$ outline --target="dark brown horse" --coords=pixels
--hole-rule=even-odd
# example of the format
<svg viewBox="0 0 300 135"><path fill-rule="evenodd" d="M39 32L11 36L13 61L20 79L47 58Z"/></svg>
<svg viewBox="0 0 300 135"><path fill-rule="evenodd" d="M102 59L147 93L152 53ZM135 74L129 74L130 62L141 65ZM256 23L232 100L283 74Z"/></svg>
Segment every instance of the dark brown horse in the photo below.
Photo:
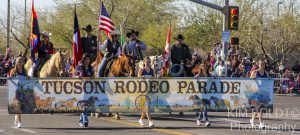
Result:
<svg viewBox="0 0 300 135"><path fill-rule="evenodd" d="M134 77L135 75L135 64L136 64L134 60L133 53L129 54L131 55L123 55L120 57L114 60L111 67L109 68L110 70L108 74L109 77L127 77L129 76Z"/></svg>

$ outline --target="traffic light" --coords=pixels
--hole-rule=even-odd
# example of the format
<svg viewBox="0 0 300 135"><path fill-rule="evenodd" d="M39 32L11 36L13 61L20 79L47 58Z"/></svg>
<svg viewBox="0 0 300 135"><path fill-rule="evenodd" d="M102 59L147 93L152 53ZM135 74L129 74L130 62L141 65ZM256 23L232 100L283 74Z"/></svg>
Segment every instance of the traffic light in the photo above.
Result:
<svg viewBox="0 0 300 135"><path fill-rule="evenodd" d="M239 45L239 38L237 37L231 37L230 40L230 44L233 45Z"/></svg>
<svg viewBox="0 0 300 135"><path fill-rule="evenodd" d="M229 19L228 25L228 29L231 30L238 30L238 26L239 14L239 7L235 6L229 6L229 17L228 21Z"/></svg>

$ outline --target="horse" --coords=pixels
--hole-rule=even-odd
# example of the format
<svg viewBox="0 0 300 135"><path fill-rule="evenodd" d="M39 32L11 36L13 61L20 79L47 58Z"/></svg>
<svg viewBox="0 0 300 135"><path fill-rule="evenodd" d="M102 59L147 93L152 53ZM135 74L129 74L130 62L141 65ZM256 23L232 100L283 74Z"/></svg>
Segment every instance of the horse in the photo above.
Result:
<svg viewBox="0 0 300 135"><path fill-rule="evenodd" d="M206 109L210 109L210 100L206 99L203 98L202 100L199 96L195 95L191 95L188 97L190 98L188 99L193 101L193 106L200 107L201 105L205 106Z"/></svg>
<svg viewBox="0 0 300 135"><path fill-rule="evenodd" d="M216 98L218 97L211 96L210 100L214 100L213 101L215 104L215 108L216 110L220 109L224 109L224 106L226 109L230 109L230 101L223 99L225 100L221 99Z"/></svg>
<svg viewBox="0 0 300 135"><path fill-rule="evenodd" d="M39 96L38 99L36 96L35 100L36 98L35 103L36 101L36 107L38 108L45 107L43 108L50 107L51 107L52 103L55 99L54 97L48 97L44 100L40 100Z"/></svg>
<svg viewBox="0 0 300 135"><path fill-rule="evenodd" d="M81 107L81 108L85 107L90 108L90 106L93 110L94 109L94 105L96 101L99 101L98 97L92 96L90 97L86 100L81 100L77 102L77 108Z"/></svg>
<svg viewBox="0 0 300 135"><path fill-rule="evenodd" d="M60 52L55 53L42 67L39 73L38 72L38 77L42 78L51 77L64 77L65 75L65 67L67 52L65 53L61 52L63 51L58 51ZM29 68L34 68L30 65L34 64L32 60L28 60L24 66L28 74L30 70L33 70Z"/></svg>
<svg viewBox="0 0 300 135"><path fill-rule="evenodd" d="M100 50L97 54L97 56L94 62L92 62L91 66L93 67L95 72L95 76L99 75L98 74L98 69L99 71L98 67L99 69L99 64L100 64L104 56L104 55Z"/></svg>
<svg viewBox="0 0 300 135"><path fill-rule="evenodd" d="M136 63L134 59L133 53L132 53L128 55L123 55L114 60L111 67L109 72L106 72L109 74L106 76L111 77L126 77L130 76L132 77L136 76L135 71L136 66L135 68Z"/></svg>
<svg viewBox="0 0 300 135"><path fill-rule="evenodd" d="M230 99L233 101L234 105L234 109L236 109L241 108L239 107L245 108L250 105L249 104L249 103L248 99L244 98L242 98L238 96L234 95L236 96L230 96Z"/></svg>
<svg viewBox="0 0 300 135"><path fill-rule="evenodd" d="M154 55L156 56L151 56L149 57L151 61L151 67L154 71L155 78L156 77L160 77L161 75L161 71L163 67L163 56L161 55ZM140 69L142 69L144 67L144 63L145 62L141 61L136 65L136 74L135 72L136 76L137 76Z"/></svg>
<svg viewBox="0 0 300 135"><path fill-rule="evenodd" d="M59 108L63 107L72 108L73 107L75 102L77 102L77 99L76 98L73 98L69 99L65 101L60 101L55 103L55 108Z"/></svg>
<svg viewBox="0 0 300 135"><path fill-rule="evenodd" d="M190 78L191 77L192 77L199 73L199 68L202 62L201 56L199 54L195 54L192 58L192 59L188 65L187 66L187 70L186 68L187 74Z"/></svg>

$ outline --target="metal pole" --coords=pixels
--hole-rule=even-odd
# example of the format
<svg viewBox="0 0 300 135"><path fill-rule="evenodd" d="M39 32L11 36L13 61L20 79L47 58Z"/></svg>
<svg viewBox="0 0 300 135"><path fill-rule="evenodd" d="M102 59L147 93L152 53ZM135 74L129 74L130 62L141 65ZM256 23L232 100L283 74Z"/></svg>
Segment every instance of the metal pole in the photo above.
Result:
<svg viewBox="0 0 300 135"><path fill-rule="evenodd" d="M280 4L284 4L282 2L278 2L277 7L277 19L279 16L279 11L280 9L279 10L280 6L279 8Z"/></svg>
<svg viewBox="0 0 300 135"><path fill-rule="evenodd" d="M210 3L202 0L189 0L195 2L202 5L215 9L220 11L223 12L223 7Z"/></svg>
<svg viewBox="0 0 300 135"><path fill-rule="evenodd" d="M229 9L229 0L225 0L225 4L223 8L224 9L223 12L224 16L223 14L223 31L228 31L228 26L229 12L228 13ZM223 46L222 47L224 56L223 61L225 61L228 53L228 48L229 44L228 41L224 41L226 42L223 42ZM225 66L225 76L227 76L227 66Z"/></svg>
<svg viewBox="0 0 300 135"><path fill-rule="evenodd" d="M7 43L6 48L9 48L10 42L10 0L8 0L7 15Z"/></svg>
<svg viewBox="0 0 300 135"><path fill-rule="evenodd" d="M27 22L27 10L26 12L27 8L27 0L25 0L25 5L24 14L25 12L24 21L24 33L26 32L27 24L26 26Z"/></svg>
<svg viewBox="0 0 300 135"><path fill-rule="evenodd" d="M229 12L228 14L229 6L229 0L225 0L225 3L223 9L224 9L223 12L223 31L228 31L228 26ZM227 42L223 42L223 44L222 48L224 56L223 60L225 60L227 56L228 50L228 44L230 44L226 41Z"/></svg>

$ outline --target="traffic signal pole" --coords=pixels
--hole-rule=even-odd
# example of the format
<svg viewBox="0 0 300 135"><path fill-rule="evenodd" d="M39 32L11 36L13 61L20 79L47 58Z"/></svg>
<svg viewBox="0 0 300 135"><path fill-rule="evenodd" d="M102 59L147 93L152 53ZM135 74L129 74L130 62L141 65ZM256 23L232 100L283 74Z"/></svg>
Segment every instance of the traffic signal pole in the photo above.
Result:
<svg viewBox="0 0 300 135"><path fill-rule="evenodd" d="M229 11L229 0L225 0L224 6L222 7L218 5L214 4L201 0L189 0L199 4L203 5L207 7L212 8L216 10L221 11L223 14L223 31L228 31L228 27ZM227 58L228 50L228 45L229 45L228 41L221 43L223 44L222 49L223 49L224 57L223 59L225 60L226 56Z"/></svg>
<svg viewBox="0 0 300 135"><path fill-rule="evenodd" d="M218 5L214 4L201 0L189 0L199 4L203 5L207 7L209 7L222 12L223 14L223 31L228 31L228 27L229 11L229 0L225 0L224 6L222 7ZM226 42L222 42L222 47L223 55L222 60L223 58L224 62L228 54L228 48L229 44L228 41L224 41ZM226 76L227 74L227 66L224 67L226 67L225 72L226 70Z"/></svg>
<svg viewBox="0 0 300 135"><path fill-rule="evenodd" d="M228 31L228 27L229 25L228 26L229 14L229 0L225 0L225 6L223 8L223 31ZM226 59L228 54L228 47L229 45L228 41L224 41L226 42L222 42L222 48L224 56L223 61L225 62ZM228 72L227 74L228 69L227 71L227 66L225 66L225 76L227 76Z"/></svg>

